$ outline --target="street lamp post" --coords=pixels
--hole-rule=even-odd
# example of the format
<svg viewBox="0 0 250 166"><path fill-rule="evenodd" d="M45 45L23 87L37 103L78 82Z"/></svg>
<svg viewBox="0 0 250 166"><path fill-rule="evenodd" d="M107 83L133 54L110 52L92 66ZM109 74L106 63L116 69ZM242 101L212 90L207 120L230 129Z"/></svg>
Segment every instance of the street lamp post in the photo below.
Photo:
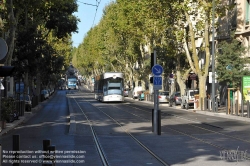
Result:
<svg viewBox="0 0 250 166"><path fill-rule="evenodd" d="M215 54L214 56L215 52L214 38L215 34L214 29L215 20L214 16L215 8L215 1L213 0L212 5L213 5L212 8L212 110L214 113L215 109Z"/></svg>

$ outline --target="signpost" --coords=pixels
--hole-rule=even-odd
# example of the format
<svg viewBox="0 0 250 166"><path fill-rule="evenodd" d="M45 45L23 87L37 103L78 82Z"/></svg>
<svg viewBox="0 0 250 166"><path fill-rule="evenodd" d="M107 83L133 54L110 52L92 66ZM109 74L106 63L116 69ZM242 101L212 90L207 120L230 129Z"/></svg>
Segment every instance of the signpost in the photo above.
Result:
<svg viewBox="0 0 250 166"><path fill-rule="evenodd" d="M161 113L159 109L159 98L158 100L159 90L163 89L162 88L162 78L161 74L163 73L163 69L161 65L155 64L154 65L152 68L152 72L154 76L153 79L154 98L154 109L152 113L153 115L152 119L153 121L153 131L159 135L161 135ZM156 60L156 53L154 50L154 57ZM156 61L157 60L153 61L156 62Z"/></svg>

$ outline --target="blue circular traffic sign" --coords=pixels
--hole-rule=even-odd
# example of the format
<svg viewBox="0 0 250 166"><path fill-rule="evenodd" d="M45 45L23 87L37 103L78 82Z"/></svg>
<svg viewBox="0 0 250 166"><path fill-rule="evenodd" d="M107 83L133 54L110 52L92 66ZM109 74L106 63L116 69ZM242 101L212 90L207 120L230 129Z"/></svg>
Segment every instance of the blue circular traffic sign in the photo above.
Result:
<svg viewBox="0 0 250 166"><path fill-rule="evenodd" d="M163 67L160 65L157 64L153 66L152 69L152 73L155 75L161 75L163 72Z"/></svg>

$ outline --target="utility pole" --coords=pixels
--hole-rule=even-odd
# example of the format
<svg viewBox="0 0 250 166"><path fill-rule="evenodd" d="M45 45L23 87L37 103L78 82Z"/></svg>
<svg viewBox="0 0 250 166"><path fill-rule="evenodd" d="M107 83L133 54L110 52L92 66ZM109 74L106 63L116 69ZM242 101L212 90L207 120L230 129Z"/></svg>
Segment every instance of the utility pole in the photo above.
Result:
<svg viewBox="0 0 250 166"><path fill-rule="evenodd" d="M161 65L156 64L156 51L154 51L154 66L152 67L153 79L154 98L154 109L152 110L153 132L154 132L159 135L161 135L161 111L159 109L159 97L158 99L159 94L159 90L162 89L162 78L161 74L163 73L163 69Z"/></svg>
<svg viewBox="0 0 250 166"><path fill-rule="evenodd" d="M214 16L215 8L214 10L215 6L215 1L213 0L212 13L212 111L215 112L215 54L214 56L215 52L215 43L214 39L215 34L214 30L215 32L214 28L215 30L214 26L215 22L214 24L215 20Z"/></svg>

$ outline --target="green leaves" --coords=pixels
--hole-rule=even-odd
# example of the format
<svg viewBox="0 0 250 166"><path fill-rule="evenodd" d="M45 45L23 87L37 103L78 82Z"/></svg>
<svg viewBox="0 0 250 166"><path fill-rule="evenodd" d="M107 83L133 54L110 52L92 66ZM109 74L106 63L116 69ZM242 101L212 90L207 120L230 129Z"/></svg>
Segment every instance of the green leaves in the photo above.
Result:
<svg viewBox="0 0 250 166"><path fill-rule="evenodd" d="M247 50L247 48L243 47L240 42L235 39L229 39L231 40L221 42L218 47L219 47L219 51L217 54L216 58L217 62L216 65L216 69L219 81L224 81L228 83L228 84L232 84L233 87L236 88L240 86L241 77L245 75L249 74L249 72L245 67L247 63L249 63L248 59L243 57Z"/></svg>

